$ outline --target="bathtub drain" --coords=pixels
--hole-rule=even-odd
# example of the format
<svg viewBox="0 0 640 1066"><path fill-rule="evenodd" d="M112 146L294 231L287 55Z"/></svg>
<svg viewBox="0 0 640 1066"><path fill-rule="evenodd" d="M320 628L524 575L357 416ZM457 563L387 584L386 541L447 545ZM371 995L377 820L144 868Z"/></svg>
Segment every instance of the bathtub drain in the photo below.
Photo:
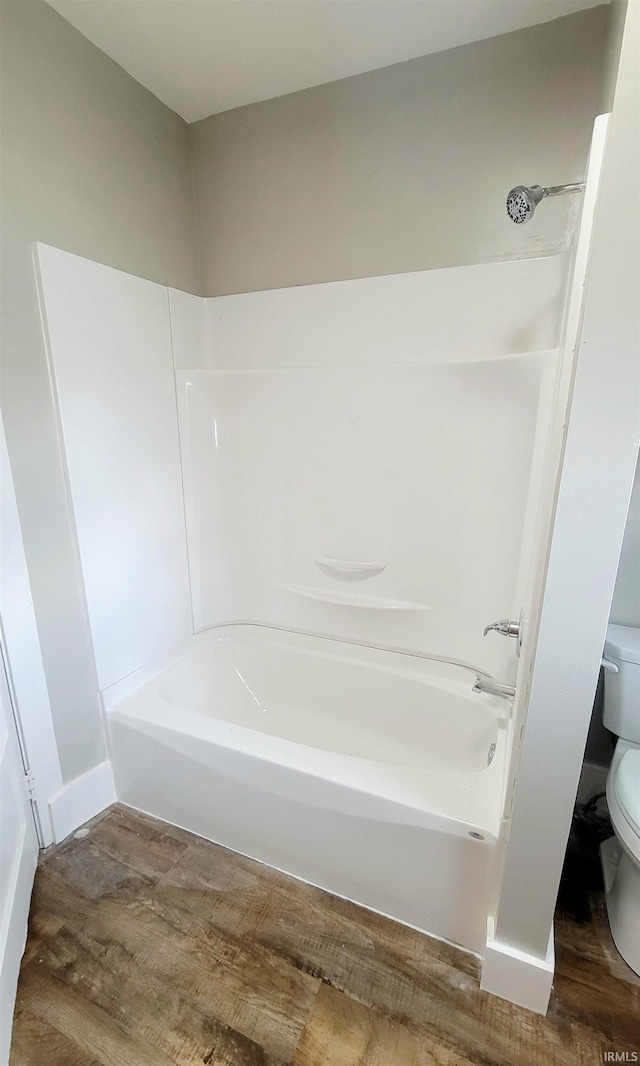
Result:
<svg viewBox="0 0 640 1066"><path fill-rule="evenodd" d="M488 767L491 763L495 754L496 748L496 744L492 743L489 748L487 758L487 765Z"/></svg>

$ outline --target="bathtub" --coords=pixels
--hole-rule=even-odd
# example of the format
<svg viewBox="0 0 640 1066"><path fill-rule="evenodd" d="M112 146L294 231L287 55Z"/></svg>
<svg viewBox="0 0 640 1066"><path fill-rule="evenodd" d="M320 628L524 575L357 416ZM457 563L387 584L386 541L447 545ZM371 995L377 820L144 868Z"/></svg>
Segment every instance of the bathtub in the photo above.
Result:
<svg viewBox="0 0 640 1066"><path fill-rule="evenodd" d="M510 703L503 699L471 691L475 676L470 667L259 626L231 625L211 629L102 693L119 799L127 804L424 931L478 952L483 948L495 874L495 858L502 817Z"/></svg>

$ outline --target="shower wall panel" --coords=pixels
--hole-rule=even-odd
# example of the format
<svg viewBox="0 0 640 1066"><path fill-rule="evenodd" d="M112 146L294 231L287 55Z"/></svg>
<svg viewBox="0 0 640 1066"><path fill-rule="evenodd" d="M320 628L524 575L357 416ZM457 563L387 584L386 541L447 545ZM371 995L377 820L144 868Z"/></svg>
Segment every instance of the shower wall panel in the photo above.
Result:
<svg viewBox="0 0 640 1066"><path fill-rule="evenodd" d="M567 254L552 257L433 270L248 293L202 300L170 289L177 369L234 370L314 366L357 366L480 360L555 348L568 268ZM206 323L201 319L205 307Z"/></svg>
<svg viewBox="0 0 640 1066"><path fill-rule="evenodd" d="M557 340L566 262L562 258L406 275L210 299L207 330L178 324L186 309L179 293L174 328L191 569L196 630L225 621L253 621L468 661L502 677L514 677L514 642L482 638L483 626L499 617L519 615L529 559L522 558L526 524L544 457L557 362Z"/></svg>
<svg viewBox="0 0 640 1066"><path fill-rule="evenodd" d="M563 258L459 268L202 300L47 247L39 247L41 291L100 688L104 688L185 639L196 629L229 622L257 622L471 662L505 678L514 677L514 643L481 637L484 626L497 617L518 616L526 585L526 544L545 452L557 363L557 341L567 260ZM176 381L182 442L177 432Z"/></svg>
<svg viewBox="0 0 640 1066"><path fill-rule="evenodd" d="M167 288L47 246L38 245L41 294L52 376L57 397L70 492L100 688L106 687L193 634L176 405Z"/></svg>

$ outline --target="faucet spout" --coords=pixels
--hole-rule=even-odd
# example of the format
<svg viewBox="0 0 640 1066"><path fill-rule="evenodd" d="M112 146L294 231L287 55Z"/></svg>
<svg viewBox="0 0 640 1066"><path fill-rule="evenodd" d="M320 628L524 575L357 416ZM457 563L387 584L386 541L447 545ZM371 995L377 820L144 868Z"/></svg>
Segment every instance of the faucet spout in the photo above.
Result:
<svg viewBox="0 0 640 1066"><path fill-rule="evenodd" d="M518 638L520 633L520 623L509 619L501 619L486 626L483 635L485 636L491 631L495 631L503 635Z"/></svg>
<svg viewBox="0 0 640 1066"><path fill-rule="evenodd" d="M515 696L515 686L499 682L485 675L477 675L476 680L472 688L472 692L486 693L502 697L508 699L513 699Z"/></svg>

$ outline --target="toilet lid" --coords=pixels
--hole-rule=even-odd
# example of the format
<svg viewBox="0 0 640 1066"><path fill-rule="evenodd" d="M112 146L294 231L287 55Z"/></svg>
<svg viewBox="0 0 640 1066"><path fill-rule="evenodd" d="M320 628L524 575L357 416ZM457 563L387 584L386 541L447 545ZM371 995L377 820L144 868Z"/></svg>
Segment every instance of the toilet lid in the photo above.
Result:
<svg viewBox="0 0 640 1066"><path fill-rule="evenodd" d="M616 769L614 777L614 793L622 812L636 833L640 836L640 749L629 749L622 757Z"/></svg>

